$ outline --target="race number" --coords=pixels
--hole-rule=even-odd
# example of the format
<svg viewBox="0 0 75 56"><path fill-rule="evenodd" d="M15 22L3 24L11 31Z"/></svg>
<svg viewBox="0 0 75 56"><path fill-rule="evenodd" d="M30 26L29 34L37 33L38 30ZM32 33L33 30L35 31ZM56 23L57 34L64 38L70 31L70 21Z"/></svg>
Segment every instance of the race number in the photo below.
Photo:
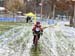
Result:
<svg viewBox="0 0 75 56"><path fill-rule="evenodd" d="M36 28L36 31L40 31L40 28Z"/></svg>

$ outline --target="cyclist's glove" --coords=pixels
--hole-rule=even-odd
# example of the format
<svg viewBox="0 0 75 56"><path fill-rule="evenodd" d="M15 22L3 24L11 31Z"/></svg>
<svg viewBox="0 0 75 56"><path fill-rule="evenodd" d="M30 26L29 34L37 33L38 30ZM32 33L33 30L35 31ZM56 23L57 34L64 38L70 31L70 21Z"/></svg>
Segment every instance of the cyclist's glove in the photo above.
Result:
<svg viewBox="0 0 75 56"><path fill-rule="evenodd" d="M43 32L40 32L41 35L43 35Z"/></svg>
<svg viewBox="0 0 75 56"><path fill-rule="evenodd" d="M33 32L33 36L35 33L36 32Z"/></svg>
<svg viewBox="0 0 75 56"><path fill-rule="evenodd" d="M36 35L35 31L34 33L33 31L33 35Z"/></svg>

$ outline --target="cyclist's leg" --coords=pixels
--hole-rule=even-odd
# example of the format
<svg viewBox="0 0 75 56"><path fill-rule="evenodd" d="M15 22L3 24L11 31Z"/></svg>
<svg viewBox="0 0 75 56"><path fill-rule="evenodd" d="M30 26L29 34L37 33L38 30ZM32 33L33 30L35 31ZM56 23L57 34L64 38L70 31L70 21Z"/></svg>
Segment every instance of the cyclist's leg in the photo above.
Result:
<svg viewBox="0 0 75 56"><path fill-rule="evenodd" d="M33 42L34 45L35 41L36 35L34 35Z"/></svg>
<svg viewBox="0 0 75 56"><path fill-rule="evenodd" d="M40 34L38 34L38 41L40 38Z"/></svg>

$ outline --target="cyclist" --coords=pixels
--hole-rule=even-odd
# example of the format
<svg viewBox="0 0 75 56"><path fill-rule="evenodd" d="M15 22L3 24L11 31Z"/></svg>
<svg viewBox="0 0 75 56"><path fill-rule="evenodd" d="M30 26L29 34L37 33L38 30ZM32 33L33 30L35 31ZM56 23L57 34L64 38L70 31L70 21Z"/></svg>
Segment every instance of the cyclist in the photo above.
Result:
<svg viewBox="0 0 75 56"><path fill-rule="evenodd" d="M39 41L40 35L44 34L43 33L43 28L41 26L40 22L36 22L36 23L32 29L34 37L33 41L33 45L36 37L35 33L36 35L37 33L38 39Z"/></svg>

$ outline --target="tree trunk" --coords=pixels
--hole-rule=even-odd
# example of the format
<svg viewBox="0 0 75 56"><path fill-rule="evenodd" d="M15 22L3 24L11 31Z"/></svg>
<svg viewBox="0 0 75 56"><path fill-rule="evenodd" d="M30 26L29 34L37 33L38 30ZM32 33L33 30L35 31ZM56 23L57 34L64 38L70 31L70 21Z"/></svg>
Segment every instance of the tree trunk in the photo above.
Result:
<svg viewBox="0 0 75 56"><path fill-rule="evenodd" d="M74 25L73 21L74 15L74 6L72 5L71 17L70 20L70 27L73 27Z"/></svg>
<svg viewBox="0 0 75 56"><path fill-rule="evenodd" d="M73 27L75 27L75 2L74 4L74 12L73 23Z"/></svg>
<svg viewBox="0 0 75 56"><path fill-rule="evenodd" d="M74 23L73 22L73 17L71 17L70 22L70 27L72 27Z"/></svg>
<svg viewBox="0 0 75 56"><path fill-rule="evenodd" d="M53 6L53 19L55 19L55 3Z"/></svg>

